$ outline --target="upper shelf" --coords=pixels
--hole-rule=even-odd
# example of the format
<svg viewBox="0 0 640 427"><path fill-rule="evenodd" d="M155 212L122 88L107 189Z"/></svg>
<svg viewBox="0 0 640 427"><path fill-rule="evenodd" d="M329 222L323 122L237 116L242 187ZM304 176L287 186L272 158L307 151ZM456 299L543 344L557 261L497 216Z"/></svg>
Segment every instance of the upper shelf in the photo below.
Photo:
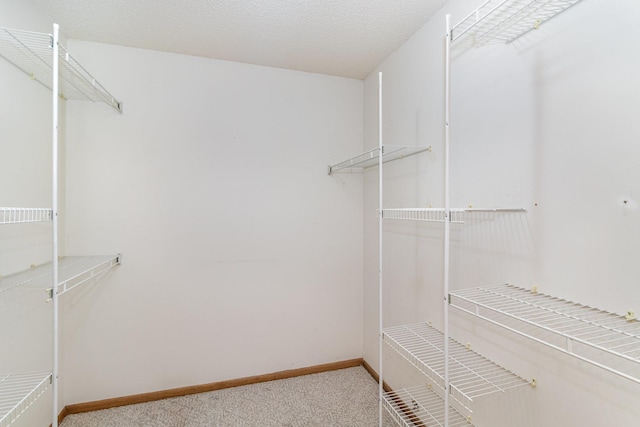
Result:
<svg viewBox="0 0 640 427"><path fill-rule="evenodd" d="M480 44L492 41L498 41L509 43L532 30L537 29L545 22L579 2L581 0L488 0L452 28L450 39L454 42L464 37L471 36L476 43Z"/></svg>
<svg viewBox="0 0 640 427"><path fill-rule="evenodd" d="M31 373L11 374L0 374L0 427L8 427L51 386L52 376L51 372L35 372Z"/></svg>
<svg viewBox="0 0 640 427"><path fill-rule="evenodd" d="M376 148L336 164L329 166L328 173L331 174L342 170L357 171L362 171L370 167L377 166L379 162L379 148ZM431 151L431 147L417 147L397 146L385 145L382 147L383 163L407 157L427 151Z"/></svg>
<svg viewBox="0 0 640 427"><path fill-rule="evenodd" d="M48 222L52 220L52 209L46 208L24 208L0 207L0 224L34 223L35 222Z"/></svg>
<svg viewBox="0 0 640 427"><path fill-rule="evenodd" d="M449 367L450 395L468 410L472 412L472 404L475 400L494 393L502 393L520 386L529 385L527 381L484 357L458 342L449 338ZM440 331L425 323L419 323L388 328L383 331L383 340L429 378L444 392L444 334Z"/></svg>
<svg viewBox="0 0 640 427"><path fill-rule="evenodd" d="M507 284L499 285L462 290L450 293L451 306L505 328L513 332L597 366L640 384L640 322L630 313L626 317L544 294Z"/></svg>
<svg viewBox="0 0 640 427"><path fill-rule="evenodd" d="M446 217L444 208L400 208L398 209L383 209L382 217L386 219L414 221L435 222L445 222ZM523 208L453 208L449 210L450 212L450 222L463 224L468 216L474 214L478 217L478 213L484 216L505 213L522 213L527 211Z"/></svg>
<svg viewBox="0 0 640 427"><path fill-rule="evenodd" d="M120 263L120 255L110 255L108 256L74 256L64 257L59 260L59 272L58 283L56 287L57 294L60 295L66 292L96 276L106 271L110 268ZM50 290L52 287L52 263L48 263L30 269L26 271L0 278L0 293L11 290Z"/></svg>
<svg viewBox="0 0 640 427"><path fill-rule="evenodd" d="M51 90L53 86L52 72L53 68L53 37L49 34L25 31L0 27L0 55L32 78ZM59 49L59 96L64 99L83 100L105 103L122 113L122 104L114 97L58 43Z"/></svg>

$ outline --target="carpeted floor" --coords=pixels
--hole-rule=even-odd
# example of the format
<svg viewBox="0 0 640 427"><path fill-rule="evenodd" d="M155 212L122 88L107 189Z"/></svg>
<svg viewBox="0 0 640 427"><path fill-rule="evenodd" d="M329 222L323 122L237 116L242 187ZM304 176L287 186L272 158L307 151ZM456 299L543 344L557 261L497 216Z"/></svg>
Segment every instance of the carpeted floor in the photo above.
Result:
<svg viewBox="0 0 640 427"><path fill-rule="evenodd" d="M356 367L334 371L186 396L68 416L59 427L259 427L378 427L378 385L363 367ZM385 414L384 426L394 426L393 421Z"/></svg>

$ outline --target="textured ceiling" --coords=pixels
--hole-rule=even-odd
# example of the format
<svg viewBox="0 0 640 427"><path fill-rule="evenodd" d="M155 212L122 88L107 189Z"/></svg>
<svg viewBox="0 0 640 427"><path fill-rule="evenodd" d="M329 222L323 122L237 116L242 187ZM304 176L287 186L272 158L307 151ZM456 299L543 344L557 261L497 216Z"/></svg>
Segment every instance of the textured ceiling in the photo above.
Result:
<svg viewBox="0 0 640 427"><path fill-rule="evenodd" d="M363 79L385 58L409 38L445 4L448 0L33 0L36 5L55 22L60 23L62 33L68 38L191 55L354 78Z"/></svg>

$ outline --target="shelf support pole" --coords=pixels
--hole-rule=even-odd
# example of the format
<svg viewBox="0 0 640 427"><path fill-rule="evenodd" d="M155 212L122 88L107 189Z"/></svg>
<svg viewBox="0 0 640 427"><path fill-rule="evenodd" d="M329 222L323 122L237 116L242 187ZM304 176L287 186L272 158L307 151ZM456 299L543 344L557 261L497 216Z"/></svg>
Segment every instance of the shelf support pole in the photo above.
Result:
<svg viewBox="0 0 640 427"><path fill-rule="evenodd" d="M378 155L379 195L378 218L379 252L378 284L379 308L379 341L378 345L379 359L379 427L383 426L383 394L384 390L383 367L383 150L382 127L382 72L378 73L378 99L379 103L378 108L378 140L379 144Z"/></svg>
<svg viewBox="0 0 640 427"><path fill-rule="evenodd" d="M58 264L58 127L59 103L58 99L59 89L59 51L58 47L59 29L59 24L53 24L52 47L53 62L52 79L52 98L53 106L52 135L52 283L52 305L53 317L52 321L53 325L52 338L53 342L52 369L52 427L58 427L58 366L59 362L58 358L59 344L59 312L57 287L59 279Z"/></svg>
<svg viewBox="0 0 640 427"><path fill-rule="evenodd" d="M443 309L444 333L444 383L445 387L444 400L445 407L444 420L444 427L449 427L449 396L450 392L449 371L449 294L450 242L450 227L451 217L449 179L450 173L449 169L450 165L450 117L451 75L450 65L451 59L450 55L452 31L451 30L451 16L447 13L446 18L445 57L445 165L444 178L445 186L444 190L445 204L444 247Z"/></svg>

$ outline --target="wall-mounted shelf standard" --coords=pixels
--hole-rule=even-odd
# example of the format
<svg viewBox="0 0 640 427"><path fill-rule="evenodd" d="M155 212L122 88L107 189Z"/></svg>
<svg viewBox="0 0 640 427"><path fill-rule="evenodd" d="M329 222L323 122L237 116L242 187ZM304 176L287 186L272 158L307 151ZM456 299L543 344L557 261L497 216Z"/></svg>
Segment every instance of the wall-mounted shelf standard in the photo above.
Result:
<svg viewBox="0 0 640 427"><path fill-rule="evenodd" d="M383 398L383 403L384 407L387 411L400 426L409 427L419 427L445 426L445 406L443 401L429 386L420 386L400 390L384 393ZM448 427L467 427L473 425L470 420L464 417L453 408L449 408Z"/></svg>
<svg viewBox="0 0 640 427"><path fill-rule="evenodd" d="M445 209L441 208L402 208L398 209L383 209L383 218L388 219L397 220L436 222L445 222L446 214ZM527 210L520 208L455 208L450 210L450 222L463 224L469 215L474 214L484 214L483 217L494 214L507 213L521 213Z"/></svg>
<svg viewBox="0 0 640 427"><path fill-rule="evenodd" d="M542 24L579 2L581 0L488 0L452 28L451 34L452 42L468 37L478 44L494 41L509 43L529 32L539 28Z"/></svg>
<svg viewBox="0 0 640 427"><path fill-rule="evenodd" d="M506 392L515 388L528 385L527 381L475 352L468 347L450 338L449 343L449 371L450 395L468 410L472 412L472 403L477 399L496 393ZM383 333L383 340L430 379L438 387L440 391L444 393L444 333L425 323L405 325L385 329Z"/></svg>
<svg viewBox="0 0 640 427"><path fill-rule="evenodd" d="M14 224L23 223L46 222L50 222L52 219L52 209L44 208L26 208L4 207L0 207L0 224Z"/></svg>
<svg viewBox="0 0 640 427"><path fill-rule="evenodd" d="M34 403L52 384L52 374L49 372L32 372L34 373L8 374L0 375L0 427L8 427Z"/></svg>
<svg viewBox="0 0 640 427"><path fill-rule="evenodd" d="M0 55L32 78L53 91L52 73L53 69L53 37L49 34L12 29L0 27ZM58 43L59 71L59 94L62 99L85 100L105 103L122 113L122 103L114 97Z"/></svg>
<svg viewBox="0 0 640 427"><path fill-rule="evenodd" d="M594 308L507 284L455 291L450 293L450 302L451 306L505 328L513 332L597 366L640 384L640 322L631 316L621 316Z"/></svg>
<svg viewBox="0 0 640 427"><path fill-rule="evenodd" d="M328 171L329 175L339 171L355 171L360 172L368 168L379 165L379 147L366 152L341 162L328 167ZM404 158L418 154L427 151L431 151L431 147L413 147L401 146L383 145L382 150L383 158L382 163Z"/></svg>
<svg viewBox="0 0 640 427"><path fill-rule="evenodd" d="M101 274L120 263L120 255L101 257L59 257L58 201L59 181L59 143L60 99L86 100L105 103L117 111L122 113L122 103L116 99L88 72L79 64L59 42L59 25L53 24L52 34L46 34L0 27L0 56L33 79L51 90L52 112L51 142L52 154L51 209L22 215L17 208L4 208L1 223L37 222L48 218L52 223L51 263L0 279L0 293L12 290L48 290L52 308L52 368L49 377L52 390L52 427L58 427L59 363L59 296ZM0 406L4 402L0 398Z"/></svg>
<svg viewBox="0 0 640 427"><path fill-rule="evenodd" d="M114 266L120 263L121 255L111 255L107 256L72 256L59 258L59 278L57 288L57 295L61 295L68 291L105 272ZM52 263L47 263L22 272L0 278L0 293L11 290L51 290L52 286L52 273L53 267Z"/></svg>

